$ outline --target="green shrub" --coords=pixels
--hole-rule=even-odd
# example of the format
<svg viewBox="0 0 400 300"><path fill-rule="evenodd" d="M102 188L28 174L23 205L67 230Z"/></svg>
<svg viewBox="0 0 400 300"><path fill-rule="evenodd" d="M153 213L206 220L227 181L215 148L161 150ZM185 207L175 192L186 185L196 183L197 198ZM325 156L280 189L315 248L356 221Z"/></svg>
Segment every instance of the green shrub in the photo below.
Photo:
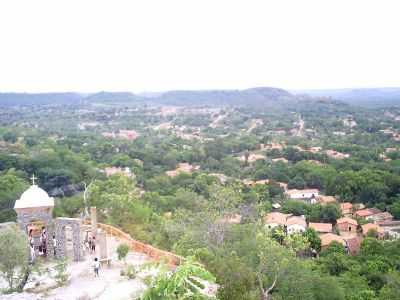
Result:
<svg viewBox="0 0 400 300"><path fill-rule="evenodd" d="M59 286L61 286L65 285L68 280L69 275L67 272L67 264L66 260L62 260L58 261L55 267L56 274L55 274L54 278Z"/></svg>
<svg viewBox="0 0 400 300"><path fill-rule="evenodd" d="M118 259L121 260L125 260L126 257L129 251L129 246L126 244L123 244L119 245L117 249Z"/></svg>

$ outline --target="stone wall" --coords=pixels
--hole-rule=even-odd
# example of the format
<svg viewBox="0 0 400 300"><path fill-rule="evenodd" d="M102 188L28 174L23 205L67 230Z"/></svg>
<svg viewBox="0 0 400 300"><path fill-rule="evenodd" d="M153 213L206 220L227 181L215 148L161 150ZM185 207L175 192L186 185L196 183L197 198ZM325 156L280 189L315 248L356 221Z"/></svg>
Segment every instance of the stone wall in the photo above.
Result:
<svg viewBox="0 0 400 300"><path fill-rule="evenodd" d="M73 249L73 257L74 261L78 261L82 260L82 254L81 233L81 229L82 225L80 219L72 218L56 218L55 221L55 234L57 245L56 254L57 258L64 258L67 256L66 233L66 226L72 227L72 231L73 237L72 235Z"/></svg>
<svg viewBox="0 0 400 300"><path fill-rule="evenodd" d="M34 221L39 221L43 222L46 228L47 236L47 253L49 256L53 256L53 249L52 236L54 231L54 227L52 215L52 208L42 208L38 207L40 208L35 208L17 209L17 222L21 230L28 234L27 230L27 226ZM36 247L39 243L39 239L35 239Z"/></svg>

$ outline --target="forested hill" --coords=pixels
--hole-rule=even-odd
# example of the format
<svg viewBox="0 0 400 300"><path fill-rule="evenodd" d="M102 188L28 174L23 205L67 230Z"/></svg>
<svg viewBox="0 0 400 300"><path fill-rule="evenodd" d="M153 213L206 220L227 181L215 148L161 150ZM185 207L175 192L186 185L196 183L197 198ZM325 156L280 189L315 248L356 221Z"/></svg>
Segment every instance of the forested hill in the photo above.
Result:
<svg viewBox="0 0 400 300"><path fill-rule="evenodd" d="M288 101L296 100L296 97L282 89L265 87L242 90L219 90L197 91L170 91L152 96L142 95L138 95L128 92L103 92L87 95L75 93L32 94L6 93L0 94L0 105L5 106L15 105L50 104L75 104L81 101L95 103L126 103L139 102L155 104L172 105L268 105L280 103L284 104Z"/></svg>
<svg viewBox="0 0 400 300"><path fill-rule="evenodd" d="M124 103L128 104L139 103L145 103L159 105L175 105L179 106L186 105L196 106L207 105L214 105L218 106L225 105L242 106L246 105L259 106L286 106L313 100L322 101L336 103L336 104L345 102L349 104L361 106L394 106L400 104L400 88L344 89L320 90L297 90L290 92L283 89L268 87L259 87L241 90L177 90L160 93L135 94L130 92L109 92L103 91L98 93L88 94L83 94L70 92L62 93L38 93L34 94L26 93L0 93L0 106L29 105L43 105L56 104L60 105L77 104L82 102L89 103Z"/></svg>
<svg viewBox="0 0 400 300"><path fill-rule="evenodd" d="M280 101L288 101L295 100L294 96L285 90L276 88L264 87L260 87L258 88L254 88L242 90L219 90L197 91L169 91L151 99L152 101L164 104L179 105L263 105L273 103Z"/></svg>
<svg viewBox="0 0 400 300"><path fill-rule="evenodd" d="M3 106L28 105L38 105L57 104L76 104L80 102L84 96L77 93L0 93L0 105Z"/></svg>
<svg viewBox="0 0 400 300"><path fill-rule="evenodd" d="M395 88L370 88L348 89L305 90L292 91L296 94L305 94L309 95L313 97L328 97L339 100L344 101L350 104L360 105L367 106L381 106L400 105L400 88L393 87Z"/></svg>

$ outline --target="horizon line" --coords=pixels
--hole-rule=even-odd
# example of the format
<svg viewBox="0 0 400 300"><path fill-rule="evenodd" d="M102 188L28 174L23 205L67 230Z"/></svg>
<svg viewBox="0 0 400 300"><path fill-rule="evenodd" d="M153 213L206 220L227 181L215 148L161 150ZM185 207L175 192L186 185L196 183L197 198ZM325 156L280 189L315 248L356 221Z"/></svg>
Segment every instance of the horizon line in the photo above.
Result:
<svg viewBox="0 0 400 300"><path fill-rule="evenodd" d="M118 90L113 89L107 90L101 89L94 91L86 91L86 92L74 90L43 91L4 91L0 89L0 94L63 94L68 93L84 95L88 95L100 93L104 92L109 93L129 93L138 95L145 94L160 94L169 92L174 91L218 91L242 91L250 89L263 88L272 88L285 90L289 92L314 91L323 91L346 90L371 89L400 89L400 85L398 86L373 86L365 87L367 86L357 87L343 87L331 88L333 87L325 88L285 88L274 86L256 86L245 88L212 88L182 89L154 90L145 90L141 91L125 90L124 89Z"/></svg>

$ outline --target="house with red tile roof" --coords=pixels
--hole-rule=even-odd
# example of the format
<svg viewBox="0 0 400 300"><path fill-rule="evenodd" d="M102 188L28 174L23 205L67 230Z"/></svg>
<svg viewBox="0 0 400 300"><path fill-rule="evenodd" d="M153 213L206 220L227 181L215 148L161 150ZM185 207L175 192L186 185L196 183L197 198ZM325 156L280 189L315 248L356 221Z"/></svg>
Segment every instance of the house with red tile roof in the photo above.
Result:
<svg viewBox="0 0 400 300"><path fill-rule="evenodd" d="M188 173L188 174L192 173L192 172L200 169L200 166L194 166L188 163L179 163L176 169L174 170L167 171L165 172L167 176L172 177L174 177L180 174L181 173Z"/></svg>
<svg viewBox="0 0 400 300"><path fill-rule="evenodd" d="M376 224L368 223L361 226L362 230L363 236L367 236L369 231L375 231L377 235L376 237L382 239L384 238L385 232L384 234L384 229L380 226Z"/></svg>
<svg viewBox="0 0 400 300"><path fill-rule="evenodd" d="M385 222L389 222L393 220L393 215L388 212L379 212L381 213L377 213L370 216L366 217L367 220L370 220L374 222L374 223Z"/></svg>
<svg viewBox="0 0 400 300"><path fill-rule="evenodd" d="M332 224L328 223L316 223L310 222L308 226L310 228L314 229L316 232L321 233L331 233L332 231Z"/></svg>
<svg viewBox="0 0 400 300"><path fill-rule="evenodd" d="M291 216L287 218L286 222L287 232L288 234L301 233L305 231L307 227L307 224L304 216Z"/></svg>
<svg viewBox="0 0 400 300"><path fill-rule="evenodd" d="M341 203L340 206L342 214L342 215L347 216L351 216L353 212L353 204L349 202L343 202L345 203Z"/></svg>
<svg viewBox="0 0 400 300"><path fill-rule="evenodd" d="M337 220L337 226L338 230L342 233L347 233L356 234L357 232L357 228L358 224L357 221L351 218L347 217L344 217Z"/></svg>
<svg viewBox="0 0 400 300"><path fill-rule="evenodd" d="M317 198L317 202L322 205L333 204L337 203L337 201L335 197L333 196L319 195Z"/></svg>
<svg viewBox="0 0 400 300"><path fill-rule="evenodd" d="M286 214L278 212L272 212L265 215L264 220L264 224L269 228L273 228L279 226L284 226L286 225L286 221L289 216L291 216L290 214Z"/></svg>
<svg viewBox="0 0 400 300"><path fill-rule="evenodd" d="M328 233L320 235L321 243L321 250L324 250L329 247L329 245L333 242L337 242L345 247L346 247L346 243L343 237L340 236L332 233Z"/></svg>
<svg viewBox="0 0 400 300"><path fill-rule="evenodd" d="M367 219L369 217L375 214L377 214L383 212L376 208L368 208L364 209L361 209L356 211L354 214L356 217L363 218Z"/></svg>
<svg viewBox="0 0 400 300"><path fill-rule="evenodd" d="M278 212L272 212L267 214L264 218L264 223L266 227L271 229L277 227L277 226L281 226L286 228L288 234L299 233L303 232L307 229L307 224L304 216L294 216L290 214L285 214Z"/></svg>

